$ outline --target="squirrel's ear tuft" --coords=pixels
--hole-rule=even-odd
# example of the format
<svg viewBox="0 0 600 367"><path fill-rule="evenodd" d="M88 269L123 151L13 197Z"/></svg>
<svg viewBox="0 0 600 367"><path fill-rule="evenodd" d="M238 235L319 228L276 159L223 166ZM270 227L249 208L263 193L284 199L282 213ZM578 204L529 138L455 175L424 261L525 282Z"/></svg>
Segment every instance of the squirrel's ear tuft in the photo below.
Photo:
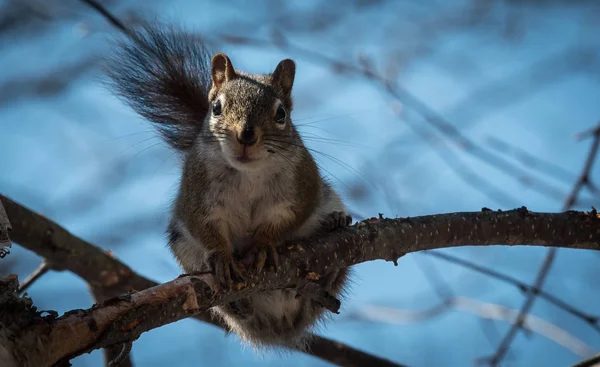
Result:
<svg viewBox="0 0 600 367"><path fill-rule="evenodd" d="M280 62L277 66L275 70L272 75L273 81L276 85L280 86L286 97L290 96L294 81L295 75L295 62L290 59L285 59Z"/></svg>
<svg viewBox="0 0 600 367"><path fill-rule="evenodd" d="M211 75L212 79L213 89L216 90L220 89L225 82L232 80L236 78L236 74L232 64L230 60L226 54L222 53L218 53L213 56L211 64Z"/></svg>

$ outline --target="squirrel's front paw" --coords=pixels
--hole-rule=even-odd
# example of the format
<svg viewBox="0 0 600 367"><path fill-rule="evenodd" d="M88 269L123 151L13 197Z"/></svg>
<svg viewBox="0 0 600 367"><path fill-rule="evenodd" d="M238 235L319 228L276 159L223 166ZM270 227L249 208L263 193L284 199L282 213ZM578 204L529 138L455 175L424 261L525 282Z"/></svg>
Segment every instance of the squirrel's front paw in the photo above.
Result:
<svg viewBox="0 0 600 367"><path fill-rule="evenodd" d="M207 258L207 263L214 273L217 280L219 281L220 285L225 287L225 289L231 289L234 283L243 282L245 279L238 266L230 254L219 252L214 252Z"/></svg>
<svg viewBox="0 0 600 367"><path fill-rule="evenodd" d="M249 267L254 267L259 274L264 268L267 264L274 267L276 271L280 263L279 262L277 250L275 246L271 244L267 245L257 245L252 247L244 256L242 262Z"/></svg>
<svg viewBox="0 0 600 367"><path fill-rule="evenodd" d="M353 218L342 211L334 211L324 218L323 225L324 229L333 230L345 227L351 224Z"/></svg>

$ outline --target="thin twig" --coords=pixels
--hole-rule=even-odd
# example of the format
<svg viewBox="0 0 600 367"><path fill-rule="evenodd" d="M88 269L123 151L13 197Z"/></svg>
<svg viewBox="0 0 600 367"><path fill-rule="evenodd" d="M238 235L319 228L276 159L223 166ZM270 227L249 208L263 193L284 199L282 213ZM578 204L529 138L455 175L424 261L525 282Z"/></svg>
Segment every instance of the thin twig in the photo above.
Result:
<svg viewBox="0 0 600 367"><path fill-rule="evenodd" d="M600 121L593 132L593 141L589 152L584 165L582 172L576 182L571 192L567 198L564 205L563 210L567 210L571 209L574 204L576 204L578 196L581 190L586 186L593 187L591 176L591 170L597 155L600 144Z"/></svg>
<svg viewBox="0 0 600 367"><path fill-rule="evenodd" d="M537 295L530 289L527 297L515 321L501 342L495 354L490 359L482 359L483 362L489 362L491 366L498 366L509 350L511 344L518 331L523 329L524 322L534 303L537 297ZM539 271L533 286L532 288L541 289L554 260L556 253L556 248L552 248L548 252Z"/></svg>
<svg viewBox="0 0 600 367"><path fill-rule="evenodd" d="M598 133L600 126L598 125L595 126L582 132L575 134L575 138L577 141L581 141L586 139L595 137ZM600 121L597 123L600 124Z"/></svg>
<svg viewBox="0 0 600 367"><path fill-rule="evenodd" d="M567 312L581 319L591 326L595 330L600 333L599 317L588 314L565 302L559 299L553 295L543 290L535 288L510 276L452 255L436 251L427 251L422 254L432 256L437 258L460 266L480 273L515 286L523 292L531 291L538 294L540 298L544 299Z"/></svg>
<svg viewBox="0 0 600 367"><path fill-rule="evenodd" d="M431 286L437 294L440 299L451 299L455 297L455 293L449 285L443 279L435 267L430 264L425 265L421 262L426 259L420 258L422 259L415 259L415 263Z"/></svg>
<svg viewBox="0 0 600 367"><path fill-rule="evenodd" d="M513 145L494 136L490 136L486 138L490 147L500 153L512 156L523 165L554 178L570 184L575 176L575 174L552 162L547 161L535 156L519 146Z"/></svg>
<svg viewBox="0 0 600 367"><path fill-rule="evenodd" d="M42 260L42 261L38 267L21 283L19 289L19 293L23 293L36 281L50 270L51 270L51 266L46 260Z"/></svg>
<svg viewBox="0 0 600 367"><path fill-rule="evenodd" d="M450 167L457 177L467 184L503 207L509 207L519 202L516 198L505 192L500 186L478 173L477 171L470 168L460 160L456 154L449 148L444 140L440 140L438 147L442 147L446 150L436 149L432 150L446 165ZM424 141L429 141L424 130L419 123L411 123L405 119L407 126Z"/></svg>
<svg viewBox="0 0 600 367"><path fill-rule="evenodd" d="M120 30L125 34L130 35L130 29L126 26L117 18L102 5L95 0L80 0L100 13L104 17L114 26Z"/></svg>
<svg viewBox="0 0 600 367"><path fill-rule="evenodd" d="M428 264L424 266L421 262L427 259L423 258L415 259L416 263L425 277L441 299L449 306L457 299L456 294L450 285L446 282L433 264ZM488 332L483 323L480 323L483 333L490 344L493 349L495 344ZM495 334L500 333L495 324L490 324L488 325L495 329ZM428 254L427 250L421 254Z"/></svg>

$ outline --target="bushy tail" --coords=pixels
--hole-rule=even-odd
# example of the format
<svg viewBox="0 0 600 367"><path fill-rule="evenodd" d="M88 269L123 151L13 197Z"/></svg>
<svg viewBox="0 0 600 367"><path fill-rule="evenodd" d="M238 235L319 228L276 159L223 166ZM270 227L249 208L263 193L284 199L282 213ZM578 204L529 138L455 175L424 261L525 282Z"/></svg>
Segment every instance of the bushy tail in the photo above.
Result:
<svg viewBox="0 0 600 367"><path fill-rule="evenodd" d="M118 96L139 114L152 122L167 143L177 150L184 151L191 147L200 131L204 119L208 111L208 91L210 87L210 53L198 37L179 29L157 23L145 23L130 30L128 38L118 43L109 59L105 70L109 77L108 83Z"/></svg>

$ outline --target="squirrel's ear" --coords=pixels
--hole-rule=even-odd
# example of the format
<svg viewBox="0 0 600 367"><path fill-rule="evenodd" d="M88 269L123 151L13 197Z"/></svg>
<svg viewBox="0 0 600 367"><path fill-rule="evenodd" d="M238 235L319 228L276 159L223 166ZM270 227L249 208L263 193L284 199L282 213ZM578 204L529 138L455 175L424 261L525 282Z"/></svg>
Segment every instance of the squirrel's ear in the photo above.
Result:
<svg viewBox="0 0 600 367"><path fill-rule="evenodd" d="M222 53L218 53L213 56L211 64L211 73L213 88L217 90L227 81L233 80L236 76L236 74L232 64L228 56Z"/></svg>
<svg viewBox="0 0 600 367"><path fill-rule="evenodd" d="M288 96L290 95L293 86L295 74L295 62L290 59L285 59L280 62L277 66L275 70L272 75L273 82L281 87L285 95Z"/></svg>

